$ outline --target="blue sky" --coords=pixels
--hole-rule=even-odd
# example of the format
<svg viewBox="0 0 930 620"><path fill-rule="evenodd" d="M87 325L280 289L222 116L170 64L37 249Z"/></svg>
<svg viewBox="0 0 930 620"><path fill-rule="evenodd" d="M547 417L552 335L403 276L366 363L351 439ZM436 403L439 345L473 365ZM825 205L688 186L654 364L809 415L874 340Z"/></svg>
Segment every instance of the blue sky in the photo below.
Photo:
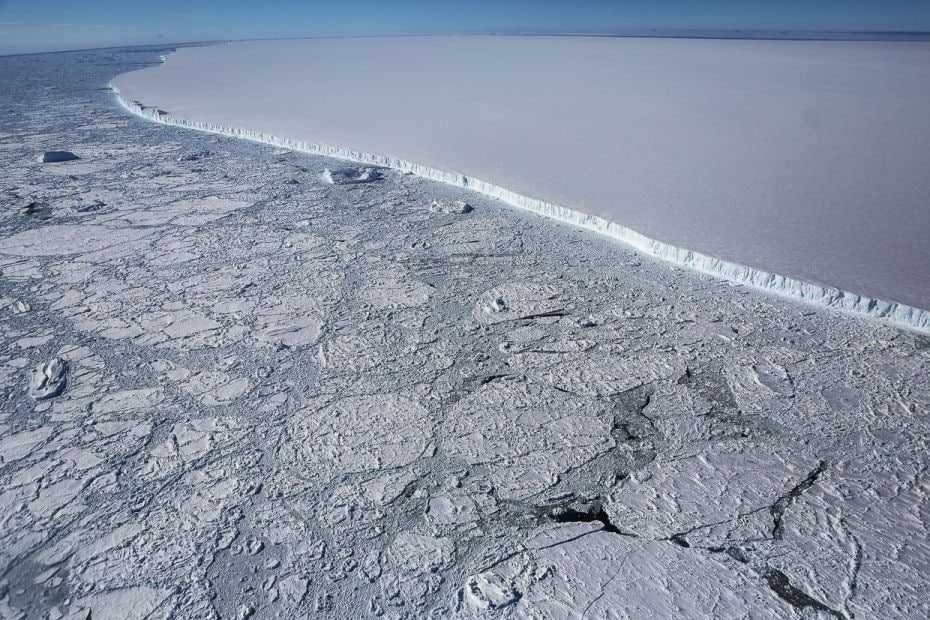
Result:
<svg viewBox="0 0 930 620"><path fill-rule="evenodd" d="M246 38L415 33L461 33L521 31L608 32L623 29L742 29L930 31L930 0L485 0L329 0L325 2L275 0L0 0L0 52L70 49L124 44Z"/></svg>

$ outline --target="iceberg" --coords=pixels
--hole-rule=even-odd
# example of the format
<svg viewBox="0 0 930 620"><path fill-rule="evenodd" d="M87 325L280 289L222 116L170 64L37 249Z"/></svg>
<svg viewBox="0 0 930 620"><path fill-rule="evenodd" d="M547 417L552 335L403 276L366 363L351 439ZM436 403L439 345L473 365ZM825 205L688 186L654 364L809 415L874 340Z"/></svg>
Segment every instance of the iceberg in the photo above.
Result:
<svg viewBox="0 0 930 620"><path fill-rule="evenodd" d="M163 65L119 76L112 84L123 107L149 120L347 160L365 166L391 168L486 194L510 205L610 236L646 254L738 284L923 331L930 330L930 250L924 241L930 229L926 200L930 193L930 128L921 120L930 98L930 44L597 39L554 37L436 37L432 38L242 43L179 50ZM373 56L403 59L387 68L356 61ZM307 67L296 81L289 67Z"/></svg>

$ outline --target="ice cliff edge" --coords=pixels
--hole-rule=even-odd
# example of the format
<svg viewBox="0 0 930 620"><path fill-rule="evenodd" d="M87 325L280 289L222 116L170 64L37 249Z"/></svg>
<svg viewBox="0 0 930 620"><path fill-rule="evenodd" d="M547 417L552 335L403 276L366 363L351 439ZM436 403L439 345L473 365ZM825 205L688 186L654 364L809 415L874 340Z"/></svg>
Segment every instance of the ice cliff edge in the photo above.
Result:
<svg viewBox="0 0 930 620"><path fill-rule="evenodd" d="M850 292L742 265L651 238L609 219L531 197L475 177L452 172L399 158L275 135L269 133L215 123L190 120L176 116L162 109L125 97L114 83L113 88L121 105L133 114L159 123L254 141L302 152L327 156L369 165L395 169L456 186L470 189L501 200L509 205L600 233L627 244L648 255L716 277L793 299L877 320L930 334L930 312L913 306Z"/></svg>

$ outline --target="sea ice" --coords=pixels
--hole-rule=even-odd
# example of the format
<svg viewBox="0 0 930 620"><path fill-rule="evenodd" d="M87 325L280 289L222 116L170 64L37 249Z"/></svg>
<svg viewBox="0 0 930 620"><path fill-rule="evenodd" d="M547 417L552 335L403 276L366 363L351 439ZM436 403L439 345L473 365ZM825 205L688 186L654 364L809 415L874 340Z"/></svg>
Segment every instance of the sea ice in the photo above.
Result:
<svg viewBox="0 0 930 620"><path fill-rule="evenodd" d="M0 618L215 617L542 617L928 617L930 502L930 347L924 335L799 304L681 270L585 231L547 221L466 189L383 171L379 182L330 185L322 173L347 167L331 159L143 121L125 112L99 84L164 52L132 49L0 58L0 73L14 85L0 91L6 134L0 137L0 163L11 207L0 214ZM83 161L45 167L33 155L54 142L71 144ZM476 207L466 217L429 208L459 201ZM49 206L48 219L24 216L19 208L32 201ZM100 200L106 205L83 213L71 207ZM190 163L177 158L206 151L211 154Z"/></svg>

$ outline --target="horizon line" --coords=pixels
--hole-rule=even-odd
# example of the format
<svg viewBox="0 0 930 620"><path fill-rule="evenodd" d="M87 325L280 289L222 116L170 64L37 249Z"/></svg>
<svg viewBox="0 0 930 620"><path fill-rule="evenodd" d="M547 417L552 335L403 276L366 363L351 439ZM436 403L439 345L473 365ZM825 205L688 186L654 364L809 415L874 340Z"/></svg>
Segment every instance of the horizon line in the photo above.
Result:
<svg viewBox="0 0 930 620"><path fill-rule="evenodd" d="M0 52L0 57L25 56L141 48L167 48L210 45L237 42L282 41L303 40L432 37L467 37L490 36L623 38L658 38L712 40L822 41L829 42L930 42L930 31L916 30L805 30L779 29L734 29L638 28L612 31L501 31L363 34L231 38L181 41L160 43L133 43L95 47L69 48L28 52Z"/></svg>

